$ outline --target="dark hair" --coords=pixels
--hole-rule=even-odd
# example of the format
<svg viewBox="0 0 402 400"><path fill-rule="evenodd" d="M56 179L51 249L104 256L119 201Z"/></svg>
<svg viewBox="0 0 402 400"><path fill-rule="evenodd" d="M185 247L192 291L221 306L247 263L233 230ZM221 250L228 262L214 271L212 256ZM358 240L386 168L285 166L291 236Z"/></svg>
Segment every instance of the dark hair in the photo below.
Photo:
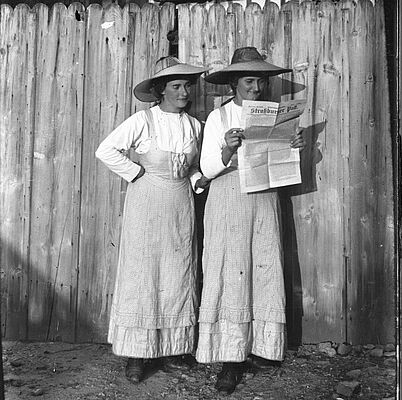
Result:
<svg viewBox="0 0 402 400"><path fill-rule="evenodd" d="M189 81L191 85L195 84L197 81L198 75L171 75L169 76L163 77L155 79L152 86L150 90L153 95L160 101L162 99L163 95L162 93L166 87L166 85L168 82L181 79Z"/></svg>
<svg viewBox="0 0 402 400"><path fill-rule="evenodd" d="M165 80L161 79L159 80L155 80L153 83L152 87L150 88L150 92L160 101L163 95L162 94L165 88L167 83Z"/></svg>

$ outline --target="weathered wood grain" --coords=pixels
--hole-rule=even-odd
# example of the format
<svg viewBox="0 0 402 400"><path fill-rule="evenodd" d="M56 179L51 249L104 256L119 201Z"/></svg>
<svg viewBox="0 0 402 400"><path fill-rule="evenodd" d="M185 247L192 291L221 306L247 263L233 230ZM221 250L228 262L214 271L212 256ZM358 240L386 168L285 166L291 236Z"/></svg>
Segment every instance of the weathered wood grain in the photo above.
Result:
<svg viewBox="0 0 402 400"><path fill-rule="evenodd" d="M189 50L188 57L186 61L190 64L203 67L205 64L205 42L206 28L207 12L204 6L196 5L191 8L191 16L189 28L190 30L189 35L192 39L189 43ZM205 121L207 116L207 99L206 84L201 77L197 84L192 87L191 96L191 104L190 113L197 116L201 121Z"/></svg>
<svg viewBox="0 0 402 400"><path fill-rule="evenodd" d="M149 106L132 97L133 86L153 74L156 60L168 54L169 44L166 35L174 26L174 8L171 3L160 7L154 4L100 7L92 4L86 11L79 3L66 7L59 4L50 9L41 4L31 9L23 5L13 9L3 4L0 9L0 190L2 301L2 330L6 338L15 339L105 341L117 262L121 215L127 184L95 160L94 153L101 140L116 126L132 113ZM272 63L293 68L293 73L270 79L269 96L275 100L307 97L307 108L301 119L307 142L302 158L303 184L282 191L286 287L288 292L288 319L292 341L313 342L327 340L360 343L393 341L393 247L392 154L382 2L342 0L335 4L328 1L291 2L281 8L269 1L262 9L255 3L244 8L239 4L179 5L179 59L216 70L228 64L235 48L254 44ZM229 87L206 84L202 81L193 90L191 112L202 120L230 94Z"/></svg>
<svg viewBox="0 0 402 400"><path fill-rule="evenodd" d="M210 72L214 72L229 64L231 55L228 54L228 43L225 30L220 28L226 25L226 12L224 7L219 4L214 4L208 9L207 29L205 39L205 62L207 67L210 68ZM206 104L207 110L212 110L221 104L227 97L232 95L228 85L217 85L207 84L207 94Z"/></svg>
<svg viewBox="0 0 402 400"><path fill-rule="evenodd" d="M47 7L39 4L36 8L38 27L38 41L36 61L37 71L35 109L34 156L32 176L30 249L29 266L30 283L29 288L29 338L37 340L74 340L76 305L79 213L80 205L80 178L82 119L84 27L76 18L75 13L84 10L81 5L73 5L67 10L65 6L60 4L53 7L50 13Z"/></svg>
<svg viewBox="0 0 402 400"><path fill-rule="evenodd" d="M315 170L315 174L310 181L310 188L316 186L316 190L292 198L298 242L298 255L301 268L304 313L302 330L304 340L316 341L320 338L341 341L346 337L344 317L344 309L342 292L344 285L343 247L344 245L342 216L343 212L343 159L338 156L341 152L342 136L339 117L342 100L339 82L342 68L339 52L341 26L338 12L333 3L324 1L313 11L313 16L316 20L316 28L307 52L314 57L307 60L314 68L312 77L307 88L308 92L313 92L307 113L302 120L302 126L305 126L310 146L309 171ZM301 29L292 36L300 37L305 29Z"/></svg>
<svg viewBox="0 0 402 400"><path fill-rule="evenodd" d="M267 1L264 6L263 11L264 17L262 25L262 47L265 51L267 56L267 60L272 62L273 52L274 47L275 49L276 44L275 40L278 36L278 31L281 27L279 17L279 9L277 5L271 1Z"/></svg>
<svg viewBox="0 0 402 400"><path fill-rule="evenodd" d="M390 340L391 318L393 308L391 296L383 296L384 300L374 299L374 293L392 286L392 260L392 245L385 246L385 237L390 244L393 232L390 194L392 190L391 177L379 172L390 168L390 143L373 131L377 125L387 132L388 110L377 107L376 116L369 117L374 113L372 92L376 87L377 99L385 96L385 54L381 53L381 37L384 33L380 12L374 19L373 6L369 1L350 2L345 0L336 4L326 0L317 4L311 1L286 3L280 11L275 4L267 3L262 13L257 4L249 4L245 10L239 6L244 19L244 34L240 35L236 5L227 5L226 16L214 5L209 8L205 52L206 64L216 70L228 64L235 47L254 44L275 64L293 68L293 73L270 79L270 95L274 100L307 97L307 108L301 119L307 142L302 158L303 184L282 191L285 228L284 246L285 252L285 269L288 292L288 315L299 339L311 342L329 339L337 341L361 339L360 331L364 331L368 339ZM215 97L215 103L206 102L207 112L221 103L222 88L209 86L206 93ZM215 27L226 21L227 38L219 50L220 37ZM372 322L382 320L374 337L370 318L376 315ZM377 86L372 71L375 65L382 80ZM362 230L357 215L361 214L366 227ZM190 39L181 36L182 44ZM381 250L374 252L373 244ZM361 161L367 147L367 156ZM380 197L379 192L387 194Z"/></svg>
<svg viewBox="0 0 402 400"><path fill-rule="evenodd" d="M383 13L375 10L370 2L361 0L351 8L352 18L350 30L350 68L351 72L350 111L351 130L350 135L350 178L351 228L350 261L348 272L348 314L349 338L352 343L372 341L377 343L392 340L393 328L384 321L391 320L393 313L392 278L393 274L392 259L393 239L392 204L392 183L391 151L389 128L389 105L387 101L378 101L387 90L385 59L385 46Z"/></svg>
<svg viewBox="0 0 402 400"><path fill-rule="evenodd" d="M262 49L263 45L263 39L264 23L263 25L264 17L261 8L258 4L254 3L250 3L246 8L244 13L245 17L245 46L253 46L260 50Z"/></svg>
<svg viewBox="0 0 402 400"><path fill-rule="evenodd" d="M159 31L158 49L156 55L157 59L161 57L168 56L169 54L169 42L167 38L167 35L169 31L173 30L174 26L175 12L175 5L172 3L164 3L161 8L157 11L159 14L159 26L158 33Z"/></svg>
<svg viewBox="0 0 402 400"><path fill-rule="evenodd" d="M26 340L28 334L27 315L28 311L29 249L30 221L30 199L32 160L35 78L34 73L36 33L36 15L24 5L17 6L14 10L6 5L0 5L0 172L0 241L1 293L2 299L1 304L2 334L4 338Z"/></svg>
<svg viewBox="0 0 402 400"><path fill-rule="evenodd" d="M107 170L95 157L95 151L103 138L125 119L126 103L132 94L126 92L127 74L127 36L128 22L127 7L123 11L114 5L104 11L99 5L91 5L88 9L87 17L86 36L85 81L83 123L85 138L83 142L82 177L82 193L80 239L78 303L77 318L78 322L77 341L106 341L109 314L112 298L115 273L117 265L119 239L121 222L120 201L121 179Z"/></svg>
<svg viewBox="0 0 402 400"><path fill-rule="evenodd" d="M246 46L246 39L245 14L242 6L236 3L229 4L227 11L227 15L226 19L227 23L226 28L228 36L228 56L229 54L228 62L230 62L232 56L236 48L242 47Z"/></svg>
<svg viewBox="0 0 402 400"><path fill-rule="evenodd" d="M144 80L150 77L154 73L156 61L160 58L168 55L169 43L167 39L167 33L174 28L174 7L170 4L165 4L162 8L160 14L158 6L154 4L145 4L141 9L141 18L139 34L136 39L134 57L133 80L134 86ZM136 111L147 108L151 104L141 102L134 97L134 107L131 111Z"/></svg>
<svg viewBox="0 0 402 400"><path fill-rule="evenodd" d="M127 20L127 36L122 40L127 40L127 84L126 82L127 88L126 93L127 99L125 105L126 105L125 116L127 117L135 112L135 98L133 93L134 85L137 83L133 81L133 72L136 67L135 62L135 44L140 31L141 11L140 7L134 3L130 3L125 7L124 11L124 15Z"/></svg>
<svg viewBox="0 0 402 400"><path fill-rule="evenodd" d="M196 6L192 7L192 5L188 3L184 3L177 6L178 16L178 30L181 34L179 37L178 47L178 51L181 59L184 63L190 59L190 40L183 40L180 38L186 38L190 37L191 21L191 16L192 10L196 10Z"/></svg>
<svg viewBox="0 0 402 400"><path fill-rule="evenodd" d="M393 185L394 181L393 164L392 134L391 129L391 108L388 101L381 102L381 107L377 107L379 99L388 99L390 94L386 50L385 22L384 9L384 0L379 0L374 8L375 20L374 74L375 78L374 93L374 120L375 124L374 143L372 150L372 156L376 162L371 165L375 186L369 189L374 190L375 204L374 226L375 238L374 244L376 259L374 264L376 288L375 314L376 324L380 327L374 332L379 342L393 342L395 333L394 326L389 322L394 320L397 312L395 305L395 284L396 280L395 261L395 236L394 213L398 206ZM362 342L362 332L355 332L355 338Z"/></svg>
<svg viewBox="0 0 402 400"><path fill-rule="evenodd" d="M341 31L340 56L342 61L341 82L340 80L342 101L341 103L340 116L342 137L341 150L341 155L343 162L343 227L344 249L343 253L344 261L344 276L345 280L344 284L343 297L344 305L343 318L345 322L346 336L346 341L350 341L350 336L348 331L349 325L348 316L349 304L348 295L349 287L348 289L350 274L349 276L351 252L351 201L350 178L350 136L351 132L350 127L350 66L349 58L352 56L349 52L350 41L351 37L349 33L351 24L351 19L352 15L350 9L352 6L352 1L345 1L342 3L341 16Z"/></svg>

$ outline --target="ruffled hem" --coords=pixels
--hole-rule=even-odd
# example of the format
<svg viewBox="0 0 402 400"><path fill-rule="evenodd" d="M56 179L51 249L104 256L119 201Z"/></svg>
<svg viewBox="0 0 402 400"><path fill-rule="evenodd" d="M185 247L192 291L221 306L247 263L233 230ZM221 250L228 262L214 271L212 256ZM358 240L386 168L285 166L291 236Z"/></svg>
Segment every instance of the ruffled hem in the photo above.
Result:
<svg viewBox="0 0 402 400"><path fill-rule="evenodd" d="M155 358L193 353L195 341L195 326L190 326L167 329L146 329L135 327L124 327L115 325L109 327L108 342L112 344L112 350L115 355L122 356L140 358Z"/></svg>
<svg viewBox="0 0 402 400"><path fill-rule="evenodd" d="M112 305L110 323L121 327L130 328L134 326L143 328L144 329L169 329L196 325L197 321L197 317L195 313L182 313L179 315L168 316L170 315L146 315L135 313L120 312L115 305Z"/></svg>
<svg viewBox="0 0 402 400"><path fill-rule="evenodd" d="M268 309L254 306L251 311L250 307L242 309L232 309L228 307L224 307L219 309L210 309L201 306L199 318L199 322L213 324L219 321L225 320L226 321L230 321L236 324L248 323L254 320L267 321L274 323L286 324L286 318L285 309Z"/></svg>
<svg viewBox="0 0 402 400"><path fill-rule="evenodd" d="M224 362L241 362L246 360L250 353L266 359L278 361L282 361L285 353L286 333L285 324L260 321L253 321L249 323L236 324L228 321L221 321L212 324L204 323L200 323L198 345L196 356L197 361L201 363Z"/></svg>

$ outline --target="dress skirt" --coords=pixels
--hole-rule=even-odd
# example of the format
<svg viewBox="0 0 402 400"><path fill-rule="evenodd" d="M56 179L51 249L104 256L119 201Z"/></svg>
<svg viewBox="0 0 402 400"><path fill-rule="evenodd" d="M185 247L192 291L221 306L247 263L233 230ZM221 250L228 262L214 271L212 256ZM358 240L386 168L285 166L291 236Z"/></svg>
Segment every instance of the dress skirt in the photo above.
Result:
<svg viewBox="0 0 402 400"><path fill-rule="evenodd" d="M199 321L199 338L196 357L199 362L244 362L250 353L271 360L282 360L284 356L285 340L285 295L280 230L278 197L276 191L268 191L245 194L240 193L238 170L234 170L218 177L212 181L205 209L204 226L203 285Z"/></svg>
<svg viewBox="0 0 402 400"><path fill-rule="evenodd" d="M169 180L147 174L128 186L124 209L118 266L109 327L108 340L112 345L113 352L117 355L144 358L152 358L190 353L194 350L195 325L197 320L196 312L198 305L196 281L196 271L197 253L195 237L195 220L192 190L188 179Z"/></svg>

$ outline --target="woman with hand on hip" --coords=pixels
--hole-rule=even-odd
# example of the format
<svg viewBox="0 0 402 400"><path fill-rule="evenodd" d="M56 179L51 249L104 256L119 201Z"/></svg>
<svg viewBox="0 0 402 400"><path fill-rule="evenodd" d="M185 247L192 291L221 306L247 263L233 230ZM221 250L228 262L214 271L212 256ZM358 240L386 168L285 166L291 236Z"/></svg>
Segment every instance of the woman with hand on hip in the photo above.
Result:
<svg viewBox="0 0 402 400"><path fill-rule="evenodd" d="M242 365L251 354L261 359L280 361L284 358L285 332L285 294L283 274L278 197L276 189L252 193L241 193L237 161L237 150L244 138L241 127L242 100L258 100L270 76L291 71L265 62L255 47L244 47L236 50L229 66L206 77L205 81L216 84L230 84L235 94L234 98L223 106L211 112L206 121L200 163L201 169L206 177L212 179L206 204L204 222L203 285L199 321L199 341L196 355L197 361L202 363L223 362L222 370L218 375L217 390L232 393L241 377ZM289 146L302 148L305 144L301 134L296 132Z"/></svg>
<svg viewBox="0 0 402 400"><path fill-rule="evenodd" d="M97 150L96 155L108 168L129 182L124 207L118 265L109 327L108 338L116 355L128 357L126 376L132 383L139 383L143 377L145 359L168 357L170 367L181 363L180 356L193 352L197 309L198 305L196 274L197 251L195 237L195 218L192 188L198 193L208 185L208 180L199 172L198 161L201 125L185 111L189 101L190 85L196 82L205 69L182 63L174 57L165 57L156 62L155 75L135 86L134 93L139 100L146 102L157 101L158 105L132 115L106 137ZM123 153L131 148L137 153L138 161L134 163Z"/></svg>

